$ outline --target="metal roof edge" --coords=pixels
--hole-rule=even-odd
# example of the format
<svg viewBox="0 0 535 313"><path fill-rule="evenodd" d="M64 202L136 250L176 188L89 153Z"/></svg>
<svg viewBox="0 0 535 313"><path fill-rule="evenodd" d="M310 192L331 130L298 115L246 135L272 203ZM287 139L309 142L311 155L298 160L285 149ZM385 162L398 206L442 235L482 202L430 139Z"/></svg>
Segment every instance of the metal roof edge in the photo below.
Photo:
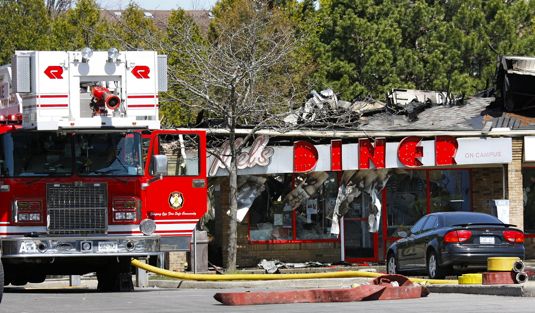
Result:
<svg viewBox="0 0 535 313"><path fill-rule="evenodd" d="M418 136L427 137L444 135L462 137L476 136L493 137L514 137L530 135L535 136L535 130L501 130L487 132L479 130L427 130L423 131L419 130L405 131L363 131L341 130L295 130L286 132L273 130L266 130L236 129L234 134L241 135L248 135L252 133L260 135L264 135L280 137L306 137L329 138L344 138L367 137L395 137ZM216 135L226 135L231 133L228 129L205 129L209 134Z"/></svg>

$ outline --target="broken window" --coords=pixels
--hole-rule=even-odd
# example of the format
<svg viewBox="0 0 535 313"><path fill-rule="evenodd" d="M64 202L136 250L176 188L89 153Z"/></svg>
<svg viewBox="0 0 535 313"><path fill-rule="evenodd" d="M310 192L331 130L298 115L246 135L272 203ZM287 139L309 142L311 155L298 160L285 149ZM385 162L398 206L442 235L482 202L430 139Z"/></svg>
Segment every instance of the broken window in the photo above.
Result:
<svg viewBox="0 0 535 313"><path fill-rule="evenodd" d="M273 240L291 240L293 236L292 208L284 205L283 201L284 195L290 191L292 180L291 174L283 174L279 175L273 175L267 176L264 185L264 190L254 200L249 211L250 235L250 240L256 241Z"/></svg>
<svg viewBox="0 0 535 313"><path fill-rule="evenodd" d="M298 175L286 174L266 176L265 188L252 204L249 212L250 240L255 241L278 240L288 241L336 239L336 237L330 234L331 221L328 214L333 210L337 196L338 182L336 173L323 174L320 179L307 177L306 175ZM298 198L298 202L288 201L287 194L300 190L301 194Z"/></svg>
<svg viewBox="0 0 535 313"><path fill-rule="evenodd" d="M338 191L338 181L336 173L330 172L322 184L317 186L314 193L303 203L296 210L295 219L296 217L296 240L303 240L326 239L337 238L331 234L331 221L328 217L329 212L332 212L336 203L336 199ZM296 182L306 178L303 176L297 176Z"/></svg>

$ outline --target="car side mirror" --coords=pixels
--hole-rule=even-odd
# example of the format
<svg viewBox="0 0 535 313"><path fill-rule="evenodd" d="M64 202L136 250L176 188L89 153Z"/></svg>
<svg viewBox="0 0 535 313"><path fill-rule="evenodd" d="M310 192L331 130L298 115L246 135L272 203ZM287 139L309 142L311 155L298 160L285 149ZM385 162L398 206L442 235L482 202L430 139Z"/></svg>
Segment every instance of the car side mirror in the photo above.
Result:
<svg viewBox="0 0 535 313"><path fill-rule="evenodd" d="M167 174L168 160L167 156L165 155L153 155L152 158L151 162L152 166L151 171L152 175L157 176L162 176L166 174Z"/></svg>
<svg viewBox="0 0 535 313"><path fill-rule="evenodd" d="M408 237L408 233L405 231L398 231L397 233L398 237L404 238Z"/></svg>

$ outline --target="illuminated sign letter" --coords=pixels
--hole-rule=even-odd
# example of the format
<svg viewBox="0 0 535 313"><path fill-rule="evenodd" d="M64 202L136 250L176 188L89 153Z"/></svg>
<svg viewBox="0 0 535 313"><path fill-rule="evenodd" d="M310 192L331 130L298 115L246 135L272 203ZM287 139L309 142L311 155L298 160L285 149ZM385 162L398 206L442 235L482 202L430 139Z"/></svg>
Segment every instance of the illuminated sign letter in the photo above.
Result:
<svg viewBox="0 0 535 313"><path fill-rule="evenodd" d="M332 140L331 143L331 171L342 171L342 141L340 140Z"/></svg>
<svg viewBox="0 0 535 313"><path fill-rule="evenodd" d="M423 147L419 146L421 138L416 136L410 136L403 139L400 143L398 149L398 158L400 162L404 165L408 167L412 167L421 166L422 162L418 159L423 157Z"/></svg>
<svg viewBox="0 0 535 313"><path fill-rule="evenodd" d="M298 141L294 143L293 159L293 168L295 173L302 173L311 171L316 166L318 159L318 152L316 148L311 143L304 141Z"/></svg>
<svg viewBox="0 0 535 313"><path fill-rule="evenodd" d="M456 165L455 156L457 151L458 145L456 138L449 136L436 136L435 141L435 163L437 166L444 165Z"/></svg>
<svg viewBox="0 0 535 313"><path fill-rule="evenodd" d="M376 169L385 168L385 156L386 140L383 138L379 138L375 139L375 148L371 143L370 139L362 138L359 141L358 149L359 151L359 169L369 169L371 160Z"/></svg>

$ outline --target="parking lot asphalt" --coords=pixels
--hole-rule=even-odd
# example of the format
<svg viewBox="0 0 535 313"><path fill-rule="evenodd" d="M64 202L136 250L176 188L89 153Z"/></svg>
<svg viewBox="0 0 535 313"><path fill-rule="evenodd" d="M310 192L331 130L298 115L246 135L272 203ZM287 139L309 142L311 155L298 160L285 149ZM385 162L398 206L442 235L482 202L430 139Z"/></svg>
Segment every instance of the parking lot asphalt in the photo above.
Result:
<svg viewBox="0 0 535 313"><path fill-rule="evenodd" d="M174 289L178 288L187 289L237 289L260 290L289 289L346 288L357 285L365 284L369 283L371 279L367 278L324 278L319 279L280 280L260 281L197 281L166 279L151 279L148 286L143 288L151 288ZM426 285L430 292L435 293L448 293L471 294L504 296L525 297L535 297L535 281L529 281L523 284L499 285ZM24 286L16 287L7 286L6 290L8 293L10 289L63 289L67 288L96 289L97 283L98 282L92 277L81 280L80 285L70 287L68 279L51 279L39 284L28 284ZM139 287L135 289L143 289Z"/></svg>

